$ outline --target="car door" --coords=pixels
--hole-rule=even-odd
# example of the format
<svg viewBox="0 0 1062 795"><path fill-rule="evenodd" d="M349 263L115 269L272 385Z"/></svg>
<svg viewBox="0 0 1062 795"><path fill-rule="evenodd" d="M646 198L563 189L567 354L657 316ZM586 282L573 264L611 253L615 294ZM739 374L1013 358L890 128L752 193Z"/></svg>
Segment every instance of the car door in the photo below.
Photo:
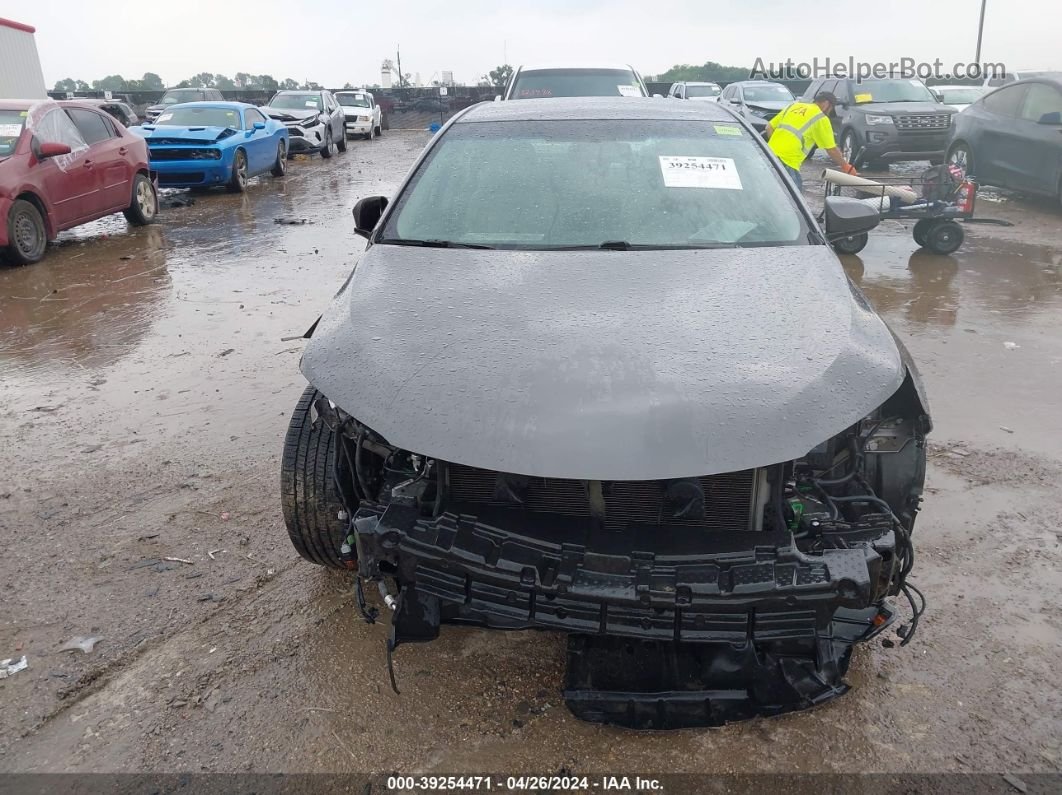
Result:
<svg viewBox="0 0 1062 795"><path fill-rule="evenodd" d="M1027 85L1015 84L995 91L982 99L978 122L969 142L972 152L973 166L976 176L985 182L1006 187L1017 187L1014 183L1018 178L1018 165L1022 159L1021 144L1015 134L1019 124L1017 117L1025 96Z"/></svg>
<svg viewBox="0 0 1062 795"><path fill-rule="evenodd" d="M266 119L257 109L247 108L244 112L244 127L246 139L246 147L250 172L254 174L260 173L268 169L275 159L275 144L273 137L267 129L255 129L254 123L266 124Z"/></svg>
<svg viewBox="0 0 1062 795"><path fill-rule="evenodd" d="M338 110L339 106L330 92L322 92L322 97L327 116L332 130L334 140L342 140L344 135L344 127L342 114Z"/></svg>
<svg viewBox="0 0 1062 795"><path fill-rule="evenodd" d="M66 108L66 112L88 145L88 156L96 175L96 193L86 195L83 209L88 217L97 217L127 207L131 201L132 177L129 164L126 159L127 145L118 135L114 124L106 114L100 111L77 108Z"/></svg>
<svg viewBox="0 0 1062 795"><path fill-rule="evenodd" d="M50 207L54 229L60 231L74 225L87 214L85 210L88 196L97 192L97 176L89 154L89 149L77 128L62 109L55 109L46 114L34 127L33 133L36 144L49 143L61 143L71 147L71 154L48 158L37 162L31 177L39 187Z"/></svg>
<svg viewBox="0 0 1062 795"><path fill-rule="evenodd" d="M1012 160L1014 187L1038 193L1054 196L1059 194L1059 167L1062 162L1062 92L1049 83L1028 83L1012 136L1014 151Z"/></svg>

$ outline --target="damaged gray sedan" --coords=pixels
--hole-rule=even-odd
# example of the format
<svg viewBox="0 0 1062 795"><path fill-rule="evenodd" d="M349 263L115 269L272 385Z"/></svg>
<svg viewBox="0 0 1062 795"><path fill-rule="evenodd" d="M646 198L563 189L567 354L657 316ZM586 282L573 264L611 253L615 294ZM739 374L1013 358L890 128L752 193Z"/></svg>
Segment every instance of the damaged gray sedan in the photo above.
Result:
<svg viewBox="0 0 1062 795"><path fill-rule="evenodd" d="M907 582L914 560L911 537L922 494L929 415L919 376L905 349L847 278L826 239L866 231L877 223L877 213L853 199L828 198L821 229L755 131L719 104L580 98L476 105L457 115L431 142L394 198L365 197L354 209L356 227L370 244L310 336L301 367L310 384L292 416L283 460L282 495L287 528L299 554L318 564L355 570L360 607L371 621L363 587L379 588L390 625L387 660L402 643L433 640L444 622L568 633L567 705L583 719L643 728L710 725L809 707L843 694L852 646L881 632L896 616L891 597L909 598L914 618L899 633L908 638L925 603Z"/></svg>

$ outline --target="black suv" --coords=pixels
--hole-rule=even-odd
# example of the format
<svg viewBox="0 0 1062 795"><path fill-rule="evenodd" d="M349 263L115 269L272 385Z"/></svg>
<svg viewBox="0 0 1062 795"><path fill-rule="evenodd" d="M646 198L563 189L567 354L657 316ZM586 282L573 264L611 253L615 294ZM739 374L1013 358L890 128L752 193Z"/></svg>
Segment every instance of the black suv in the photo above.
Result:
<svg viewBox="0 0 1062 795"><path fill-rule="evenodd" d="M819 91L829 91L836 95L838 104L831 119L838 144L846 158L855 165L866 164L874 165L906 160L927 160L935 164L942 162L952 123L954 109L939 102L920 80L895 78L859 81L852 79L825 78L813 81L801 99L810 103Z"/></svg>

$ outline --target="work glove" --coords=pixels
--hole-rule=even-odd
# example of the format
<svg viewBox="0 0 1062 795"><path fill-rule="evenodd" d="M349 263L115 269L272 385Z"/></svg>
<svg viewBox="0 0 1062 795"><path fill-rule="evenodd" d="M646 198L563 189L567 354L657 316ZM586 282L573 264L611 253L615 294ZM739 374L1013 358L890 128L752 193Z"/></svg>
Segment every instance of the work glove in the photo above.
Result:
<svg viewBox="0 0 1062 795"><path fill-rule="evenodd" d="M848 163L842 169L844 173L850 175L854 176L858 176L858 172L852 164Z"/></svg>

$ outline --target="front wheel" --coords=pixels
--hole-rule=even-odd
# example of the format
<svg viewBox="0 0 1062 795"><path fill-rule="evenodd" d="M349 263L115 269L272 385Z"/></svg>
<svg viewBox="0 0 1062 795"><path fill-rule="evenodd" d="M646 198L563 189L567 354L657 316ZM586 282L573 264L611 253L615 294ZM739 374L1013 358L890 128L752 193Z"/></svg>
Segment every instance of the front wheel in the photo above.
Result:
<svg viewBox="0 0 1062 795"><path fill-rule="evenodd" d="M957 167L962 171L964 175L970 175L974 173L974 163L971 150L967 144L960 142L955 142L949 149L946 158L949 165L953 165Z"/></svg>
<svg viewBox="0 0 1062 795"><path fill-rule="evenodd" d="M936 223L926 231L926 247L934 253L942 255L951 254L960 247L964 239L964 232L961 226L953 221L945 221Z"/></svg>
<svg viewBox="0 0 1062 795"><path fill-rule="evenodd" d="M286 145L284 140L280 140L278 143L276 158L270 173L275 177L282 177L286 174L287 151Z"/></svg>
<svg viewBox="0 0 1062 795"><path fill-rule="evenodd" d="M934 222L928 219L923 219L916 222L912 235L916 243L921 247L925 247L927 233L932 226Z"/></svg>
<svg viewBox="0 0 1062 795"><path fill-rule="evenodd" d="M347 143L347 138L344 127L341 131L337 144L337 148L339 152L346 152L348 144Z"/></svg>
<svg viewBox="0 0 1062 795"><path fill-rule="evenodd" d="M241 149L237 149L234 155L233 164L230 178L226 186L229 192L236 193L241 193L245 191L248 179L248 169L246 153Z"/></svg>
<svg viewBox="0 0 1062 795"><path fill-rule="evenodd" d="M321 396L311 385L305 389L293 412L285 439L282 457L280 478L282 510L289 537L298 554L310 562L335 568L344 568L340 556L346 523L337 517L345 508L336 483L336 436L319 417L315 422L314 401ZM341 477L350 477L343 466L338 473Z"/></svg>
<svg viewBox="0 0 1062 795"><path fill-rule="evenodd" d="M859 147L858 140L856 134L853 130L846 130L842 136L841 143L841 147L842 153L846 161L856 168L862 164L863 158L858 155Z"/></svg>
<svg viewBox="0 0 1062 795"><path fill-rule="evenodd" d="M321 158L331 158L333 153L333 138L331 128L330 126L326 127L324 143L320 151Z"/></svg>
<svg viewBox="0 0 1062 795"><path fill-rule="evenodd" d="M375 126L374 131L376 136L378 137L382 135L382 128L379 124Z"/></svg>
<svg viewBox="0 0 1062 795"><path fill-rule="evenodd" d="M131 203L122 213L129 223L136 226L144 226L152 223L157 216L159 207L158 198L153 185L147 176L143 174L137 174L134 180Z"/></svg>
<svg viewBox="0 0 1062 795"><path fill-rule="evenodd" d="M16 200L12 205L7 218L8 246L6 250L9 259L17 264L34 264L43 258L47 243L47 234L45 224L40 212L33 203L23 200Z"/></svg>
<svg viewBox="0 0 1062 795"><path fill-rule="evenodd" d="M867 244L869 237L867 233L860 233L833 240L832 245L835 251L842 254L856 254L862 250Z"/></svg>

